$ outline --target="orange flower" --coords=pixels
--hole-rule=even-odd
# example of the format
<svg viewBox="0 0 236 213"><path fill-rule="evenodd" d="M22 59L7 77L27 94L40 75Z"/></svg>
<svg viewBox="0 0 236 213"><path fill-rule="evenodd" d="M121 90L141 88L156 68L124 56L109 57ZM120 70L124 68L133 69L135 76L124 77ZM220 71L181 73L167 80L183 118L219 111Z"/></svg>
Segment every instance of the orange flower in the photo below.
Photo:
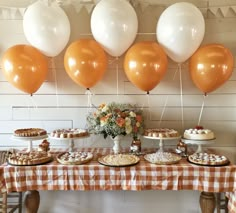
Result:
<svg viewBox="0 0 236 213"><path fill-rule="evenodd" d="M125 119L119 117L116 119L116 123L119 127L123 127L125 124Z"/></svg>
<svg viewBox="0 0 236 213"><path fill-rule="evenodd" d="M136 117L136 121L141 122L142 120L142 116L141 115L137 115Z"/></svg>

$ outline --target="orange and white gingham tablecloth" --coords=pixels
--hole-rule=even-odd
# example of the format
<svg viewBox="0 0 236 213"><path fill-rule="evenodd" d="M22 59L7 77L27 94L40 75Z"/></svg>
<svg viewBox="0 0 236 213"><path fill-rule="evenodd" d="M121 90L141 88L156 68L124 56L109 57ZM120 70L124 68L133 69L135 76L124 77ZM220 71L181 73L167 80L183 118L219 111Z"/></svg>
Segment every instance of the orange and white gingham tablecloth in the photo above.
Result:
<svg viewBox="0 0 236 213"><path fill-rule="evenodd" d="M2 173L2 178L0 177L0 184L2 192L37 190L123 190L194 190L210 192L226 192L229 199L228 207L230 212L236 213L236 165L231 165L220 167L199 166L188 163L186 159L182 159L178 164L168 165L160 165L150 164L141 157L141 161L137 165L126 167L110 167L102 165L97 162L97 157L110 153L110 148L87 148L80 151L91 151L94 155L94 159L89 163L82 165L61 165L55 160L47 164L35 166L15 166L5 165L0 167L0 176ZM52 150L54 156L63 150Z"/></svg>

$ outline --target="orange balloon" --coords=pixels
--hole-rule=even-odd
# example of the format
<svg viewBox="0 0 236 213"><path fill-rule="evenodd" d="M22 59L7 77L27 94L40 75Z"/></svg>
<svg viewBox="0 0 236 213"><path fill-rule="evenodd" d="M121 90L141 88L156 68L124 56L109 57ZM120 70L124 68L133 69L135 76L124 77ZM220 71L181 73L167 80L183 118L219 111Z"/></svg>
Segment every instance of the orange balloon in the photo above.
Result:
<svg viewBox="0 0 236 213"><path fill-rule="evenodd" d="M94 86L103 76L106 70L107 66L107 57L104 51L100 45L94 40L90 39L81 39L72 43L67 49L65 53L64 59L64 63L65 69L70 78L75 82L80 85L86 88L90 88Z"/></svg>
<svg viewBox="0 0 236 213"><path fill-rule="evenodd" d="M194 83L200 90L206 94L212 92L226 82L230 77L232 73L234 64L234 59L232 54L229 49L225 48L222 44L210 44L201 47L194 53L190 59L189 68L191 77Z"/></svg>
<svg viewBox="0 0 236 213"><path fill-rule="evenodd" d="M129 80L137 87L144 91L148 92L154 88L161 80L165 74L167 69L167 57L162 47L155 42L147 41L143 42L140 42L133 45L127 52L125 56L124 63L124 70Z"/></svg>
<svg viewBox="0 0 236 213"><path fill-rule="evenodd" d="M44 81L47 75L48 71L48 62L46 57L37 49L31 46L27 45L15 45L7 50L4 54L2 60L2 69L5 76L8 81L14 86L24 92L31 94L35 93L40 87Z"/></svg>

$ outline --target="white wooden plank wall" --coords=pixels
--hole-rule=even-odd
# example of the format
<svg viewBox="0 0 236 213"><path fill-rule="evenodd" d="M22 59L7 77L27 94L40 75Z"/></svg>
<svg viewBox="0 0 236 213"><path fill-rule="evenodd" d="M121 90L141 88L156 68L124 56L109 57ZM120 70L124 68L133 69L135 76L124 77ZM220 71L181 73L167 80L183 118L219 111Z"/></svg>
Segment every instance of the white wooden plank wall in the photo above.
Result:
<svg viewBox="0 0 236 213"><path fill-rule="evenodd" d="M6 81L1 71L0 74L0 149L13 147L20 148L27 146L25 142L14 141L10 139L14 129L28 127L43 127L49 132L56 128L85 127L86 123L87 103L87 97L84 89L76 84L69 78L64 69L63 61L64 51L57 57L49 59L50 69L47 78L39 90L31 97L18 90ZM182 65L184 116L182 127L180 93L179 72L175 73L178 65L169 59L168 70L167 74L157 87L151 91L149 97L130 83L123 72L123 57L116 59L109 56L109 67L104 77L95 87L91 88L93 94L92 101L94 105L114 101L135 103L145 108L146 127L169 127L177 129L182 133L184 128L190 128L197 124L203 100L203 94L193 85L188 72L188 62ZM43 204L39 212L65 212L62 208L70 208L70 212L123 212L144 212L147 207L153 212L176 212L175 207L181 210L177 212L199 212L198 203L198 192L179 192L181 202L176 201L172 192L154 192L150 193L144 192L137 194L129 192L105 192L100 199L100 193L74 193L82 200L77 204L71 192L56 193L43 192L48 196L49 193L55 205ZM219 152L228 155L232 162L236 162L236 131L236 75L234 71L232 77L221 87L206 97L201 123L205 127L212 129L216 135L216 143L210 146ZM223 1L219 0L188 0L200 8L205 18L206 26L206 31L203 44L214 43L221 43L230 49L236 57L236 13L231 10L224 16L220 10L215 15L208 9L209 7L226 6L236 6L236 0ZM180 1L172 0L167 1L159 0L149 0L150 5L144 8L139 5L135 7L139 22L139 29L136 41L151 40L156 41L156 23L161 13L167 6ZM0 19L0 58L7 48L17 44L27 44L22 27L22 17L14 19ZM63 8L69 17L71 25L71 38L69 43L81 38L92 38L90 27L90 14L83 8L78 14L73 6L64 4ZM100 137L94 136L77 142L77 146L112 146L110 139L104 140ZM26 6L31 0L21 0L16 1L0 0L0 5L15 6ZM115 211L106 199L111 193L113 201L117 199L119 203L125 201L124 205L114 204L119 210ZM172 201L173 205L156 204L152 196L157 196L157 200L165 201L165 198ZM158 146L153 141L143 140L143 146ZM51 141L51 146L67 146L64 142ZM65 193L72 202L58 204L64 199ZM162 121L159 120L168 97L168 101ZM95 203L91 207L87 200L88 197L92 197ZM128 137L123 145L127 147L131 141ZM190 200L185 204L179 204L186 199ZM148 203L141 205L142 200ZM175 146L175 142L167 144ZM36 141L35 146L41 141ZM161 211L157 210L160 206ZM99 208L96 207L100 203Z"/></svg>

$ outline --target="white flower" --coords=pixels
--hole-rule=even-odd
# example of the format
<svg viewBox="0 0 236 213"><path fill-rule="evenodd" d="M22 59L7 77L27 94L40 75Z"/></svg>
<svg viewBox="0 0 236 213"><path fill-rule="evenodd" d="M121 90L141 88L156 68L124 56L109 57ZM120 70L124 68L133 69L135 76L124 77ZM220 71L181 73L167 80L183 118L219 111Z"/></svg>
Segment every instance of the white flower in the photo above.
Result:
<svg viewBox="0 0 236 213"><path fill-rule="evenodd" d="M106 104L102 109L102 112L105 112L109 110L109 108Z"/></svg>
<svg viewBox="0 0 236 213"><path fill-rule="evenodd" d="M139 127L141 126L140 122L136 122L136 126Z"/></svg>
<svg viewBox="0 0 236 213"><path fill-rule="evenodd" d="M132 126L131 125L127 125L125 128L126 134L130 134L132 131Z"/></svg>
<svg viewBox="0 0 236 213"><path fill-rule="evenodd" d="M129 113L131 117L136 117L136 113L132 112L134 111L129 111L131 112Z"/></svg>
<svg viewBox="0 0 236 213"><path fill-rule="evenodd" d="M131 119L128 117L126 117L125 120L125 124L126 126L131 125Z"/></svg>

